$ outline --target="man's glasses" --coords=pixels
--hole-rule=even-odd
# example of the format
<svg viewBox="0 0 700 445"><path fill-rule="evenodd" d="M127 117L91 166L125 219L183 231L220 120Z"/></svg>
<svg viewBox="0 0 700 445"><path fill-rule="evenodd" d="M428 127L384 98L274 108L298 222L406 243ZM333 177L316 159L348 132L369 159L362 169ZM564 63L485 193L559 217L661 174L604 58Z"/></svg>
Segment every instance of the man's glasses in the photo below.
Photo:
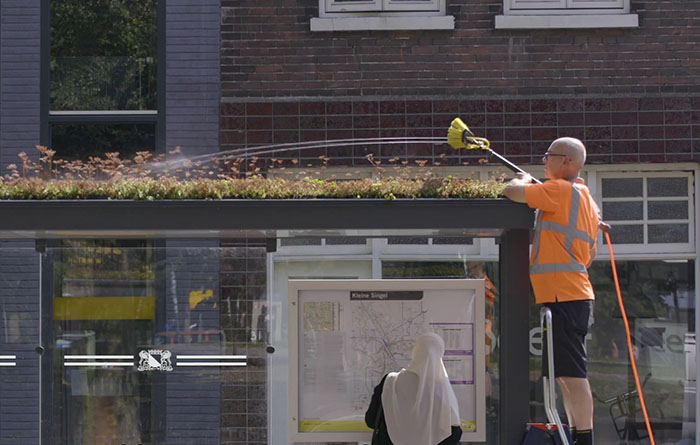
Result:
<svg viewBox="0 0 700 445"><path fill-rule="evenodd" d="M565 154L549 153L545 153L543 156L543 160L548 161L550 157L565 157L569 156Z"/></svg>

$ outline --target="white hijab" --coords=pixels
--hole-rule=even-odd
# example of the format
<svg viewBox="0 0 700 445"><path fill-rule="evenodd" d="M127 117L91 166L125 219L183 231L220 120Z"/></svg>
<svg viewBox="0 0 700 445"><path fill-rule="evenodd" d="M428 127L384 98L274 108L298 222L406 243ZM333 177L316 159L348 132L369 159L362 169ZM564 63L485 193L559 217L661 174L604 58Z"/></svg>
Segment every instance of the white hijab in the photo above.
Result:
<svg viewBox="0 0 700 445"><path fill-rule="evenodd" d="M415 342L410 363L406 369L388 374L383 387L382 402L387 429L392 442L397 445L436 445L451 435L451 425L460 425L459 411L456 398L449 381L442 359L444 352L444 342L438 334L428 333L420 336Z"/></svg>

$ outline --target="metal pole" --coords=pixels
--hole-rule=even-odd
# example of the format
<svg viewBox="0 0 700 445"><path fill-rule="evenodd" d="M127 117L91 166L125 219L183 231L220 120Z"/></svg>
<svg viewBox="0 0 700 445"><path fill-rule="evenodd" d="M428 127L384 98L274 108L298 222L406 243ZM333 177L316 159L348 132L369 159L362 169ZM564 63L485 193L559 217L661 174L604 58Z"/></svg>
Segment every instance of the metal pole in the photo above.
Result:
<svg viewBox="0 0 700 445"><path fill-rule="evenodd" d="M511 162L507 159L489 148L487 148L489 155L496 158L499 162L513 171L513 172L518 173L528 174L528 173L516 165ZM542 182L533 177L533 182L540 184Z"/></svg>
<svg viewBox="0 0 700 445"><path fill-rule="evenodd" d="M500 362L499 407L500 418L499 427L499 443L505 445L520 445L526 425L529 420L529 386L529 316L529 306L530 302L528 261L529 229L512 229L504 231L501 239L499 256L500 278L499 288L501 289L499 311Z"/></svg>

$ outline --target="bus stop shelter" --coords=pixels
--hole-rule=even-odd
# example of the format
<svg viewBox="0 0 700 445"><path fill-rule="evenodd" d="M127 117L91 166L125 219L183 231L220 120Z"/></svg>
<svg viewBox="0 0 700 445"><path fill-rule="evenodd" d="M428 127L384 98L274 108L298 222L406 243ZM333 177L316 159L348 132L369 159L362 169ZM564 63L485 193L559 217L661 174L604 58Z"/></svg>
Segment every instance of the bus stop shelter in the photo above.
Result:
<svg viewBox="0 0 700 445"><path fill-rule="evenodd" d="M128 201L108 200L0 201L3 216L0 220L0 250L5 251L4 282L18 283L26 272L38 272L39 301L28 298L13 310L39 313L20 317L23 322L37 325L24 340L12 342L6 336L2 347L16 357L16 369L5 368L4 373L20 371L31 377L18 377L16 381L26 385L25 399L33 401L25 411L30 413L34 405L42 423L35 423L35 434L25 443L44 443L46 437L58 437L59 423L70 423L70 417L55 411L61 396L56 390L58 370L63 364L56 353L61 344L75 340L64 332L58 334L51 326L59 321L56 293L52 288L58 280L55 269L47 269L53 257L46 254L57 248L62 240L144 239L164 248L180 241L190 246L202 241L215 246L222 239L263 239L267 252L274 251L281 236L321 237L326 236L380 237L397 236L434 236L496 239L498 243L500 319L499 419L498 431L501 444L515 445L520 443L529 416L529 303L528 250L530 233L534 219L533 211L525 206L500 199L330 200L311 199L307 200L236 200ZM152 441L167 437L168 422L176 407L158 417L157 405L172 403L167 395L154 403L148 422L153 431ZM158 310L160 303L155 302L155 325L161 324L160 336L167 345L174 329L168 326L169 309ZM13 389L7 385L0 388L5 410L12 409ZM209 298L205 293L189 293L190 308ZM140 384L163 385L171 383L155 375L151 381ZM209 337L205 332L216 334L218 327L214 326L208 331L199 331L199 338ZM12 260L16 251L26 252L25 260ZM249 365L266 358L264 354L256 359L249 358ZM155 283L156 292L167 285ZM187 332L178 334L189 343ZM219 407L211 416L224 414ZM12 261L26 261L26 268ZM79 378L74 371L71 378L77 383ZM88 384L81 390L89 392L92 387ZM73 388L74 396L82 391ZM50 278L46 270L54 270Z"/></svg>

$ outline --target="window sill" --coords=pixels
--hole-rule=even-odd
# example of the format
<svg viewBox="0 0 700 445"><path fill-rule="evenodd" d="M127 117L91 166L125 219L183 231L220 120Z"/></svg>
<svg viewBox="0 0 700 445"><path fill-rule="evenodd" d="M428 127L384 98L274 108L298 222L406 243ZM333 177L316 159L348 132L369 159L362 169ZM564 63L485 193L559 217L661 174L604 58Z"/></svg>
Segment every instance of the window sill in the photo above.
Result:
<svg viewBox="0 0 700 445"><path fill-rule="evenodd" d="M401 30L451 30L455 29L455 23L454 16L422 16L400 17L394 16L376 17L361 17L357 16L353 17L315 17L311 19L310 26L312 32L347 31L365 31L384 30L388 31Z"/></svg>
<svg viewBox="0 0 700 445"><path fill-rule="evenodd" d="M572 14L570 15L498 15L495 19L495 29L574 29L597 28L635 28L639 27L638 14Z"/></svg>

